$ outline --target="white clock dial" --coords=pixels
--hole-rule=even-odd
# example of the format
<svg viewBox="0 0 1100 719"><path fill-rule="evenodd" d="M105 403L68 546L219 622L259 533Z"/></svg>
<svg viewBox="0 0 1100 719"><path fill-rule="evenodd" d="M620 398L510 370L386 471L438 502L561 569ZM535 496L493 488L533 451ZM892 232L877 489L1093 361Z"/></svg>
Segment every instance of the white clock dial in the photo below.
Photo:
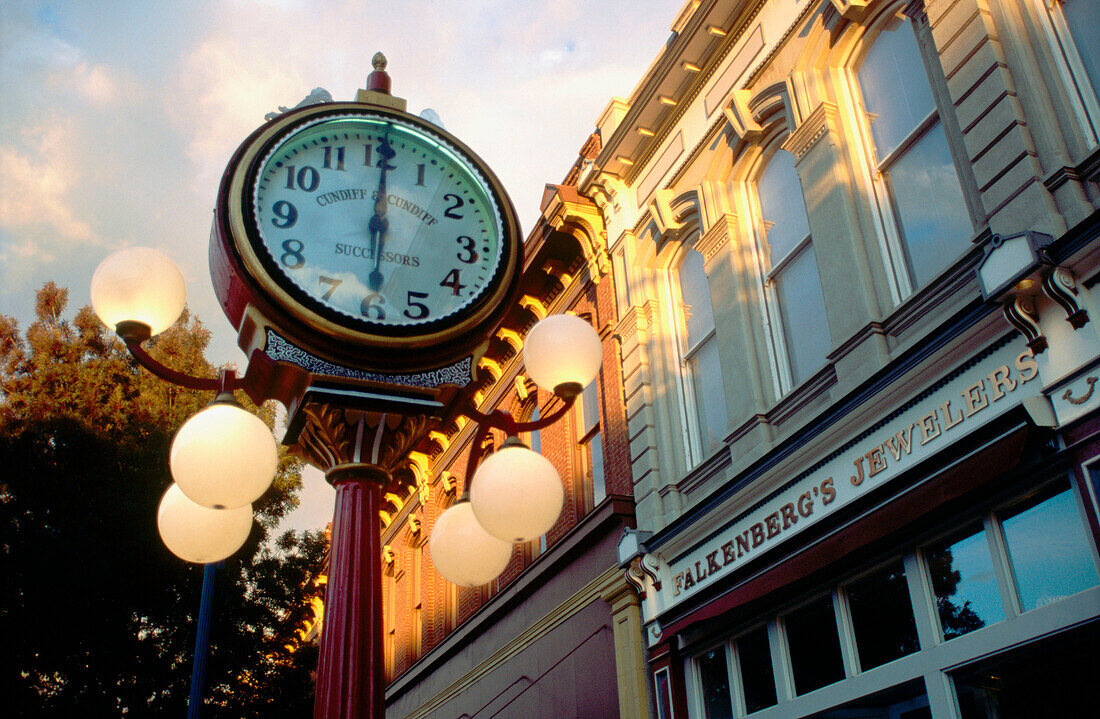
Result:
<svg viewBox="0 0 1100 719"><path fill-rule="evenodd" d="M301 126L271 149L261 161L253 185L253 206L260 251L300 296L318 308L379 327L419 326L457 316L470 307L491 287L501 265L504 250L500 208L485 179L457 149L424 129L396 118L363 114L326 117Z"/></svg>

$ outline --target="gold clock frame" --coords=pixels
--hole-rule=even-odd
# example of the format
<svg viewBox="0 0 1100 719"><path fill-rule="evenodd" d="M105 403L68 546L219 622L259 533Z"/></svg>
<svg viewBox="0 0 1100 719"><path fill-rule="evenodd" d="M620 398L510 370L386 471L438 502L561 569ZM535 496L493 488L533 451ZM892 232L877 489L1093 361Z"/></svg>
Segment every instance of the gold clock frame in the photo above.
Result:
<svg viewBox="0 0 1100 719"><path fill-rule="evenodd" d="M524 247L515 208L499 179L473 150L446 131L418 117L396 109L370 103L346 102L321 104L289 111L265 124L244 141L232 159L221 182L213 232L237 265L253 305L263 316L309 350L339 362L372 368L410 368L438 366L441 362L469 354L484 341L518 297ZM372 332L339 323L304 304L274 278L257 253L254 243L260 241L252 216L251 185L261 161L276 144L294 133L296 128L327 116L344 116L368 113L375 116L392 117L444 141L465 157L485 181L501 215L501 269L495 274L494 285L451 323L447 318L423 333L412 324L392 334ZM245 317L234 318L225 297L219 297L240 331Z"/></svg>

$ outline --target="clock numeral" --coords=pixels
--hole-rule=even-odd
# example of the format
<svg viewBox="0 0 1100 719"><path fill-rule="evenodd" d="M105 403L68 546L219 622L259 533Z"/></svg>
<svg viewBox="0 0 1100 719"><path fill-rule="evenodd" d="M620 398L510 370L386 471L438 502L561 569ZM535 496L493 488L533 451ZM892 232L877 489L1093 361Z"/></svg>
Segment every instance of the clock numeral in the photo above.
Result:
<svg viewBox="0 0 1100 719"><path fill-rule="evenodd" d="M419 186L425 186L425 176L426 168L425 164L418 164L417 167L418 169L416 185Z"/></svg>
<svg viewBox="0 0 1100 719"><path fill-rule="evenodd" d="M476 241L472 238L467 236L460 236L455 240L463 246L456 255L458 260L466 264L471 264L477 261L479 256L475 249L476 245Z"/></svg>
<svg viewBox="0 0 1100 719"><path fill-rule="evenodd" d="M397 153L392 148L387 140L383 140L379 145L378 150L379 160L376 166L381 169L386 170L392 170L396 169L396 165L390 165L389 160L393 159Z"/></svg>
<svg viewBox="0 0 1100 719"><path fill-rule="evenodd" d="M298 188L307 192L312 192L316 190L319 184L320 176L317 170L311 166L307 166L297 169L296 166L287 166L287 176L286 189L295 189L295 182Z"/></svg>
<svg viewBox="0 0 1100 719"><path fill-rule="evenodd" d="M451 288L454 295L459 295L461 290L467 286L460 283L460 276L459 269L456 268L451 270L440 283L440 287L446 287Z"/></svg>
<svg viewBox="0 0 1100 719"><path fill-rule="evenodd" d="M329 300L332 296L337 288L342 282L344 280L323 276L319 276L319 283L331 285L330 287L322 296L322 300Z"/></svg>
<svg viewBox="0 0 1100 719"><path fill-rule="evenodd" d="M296 269L300 268L306 263L303 255L304 245L302 241L295 239L287 239L282 244L284 252L280 259L283 265L289 269Z"/></svg>
<svg viewBox="0 0 1100 719"><path fill-rule="evenodd" d="M410 309L406 309L403 314L410 319L418 320L427 317L429 313L429 308L425 305L414 300L427 298L430 294L421 292L409 291L407 298L407 303ZM416 314L410 313L412 308L416 308Z"/></svg>
<svg viewBox="0 0 1100 719"><path fill-rule="evenodd" d="M396 169L396 166L388 164L388 161L394 157L397 153L386 143L379 144L378 153L379 157L376 166L382 169L391 170ZM370 166L375 163L372 162L373 147L372 144L364 144L364 166Z"/></svg>
<svg viewBox="0 0 1100 719"><path fill-rule="evenodd" d="M373 293L368 295L362 300L361 307L361 314L370 319L383 320L387 317L383 305L386 301L379 293Z"/></svg>
<svg viewBox="0 0 1100 719"><path fill-rule="evenodd" d="M448 193L443 198L453 203L444 212L445 217L453 219L463 219L464 216L455 211L463 206L466 203L457 195Z"/></svg>
<svg viewBox="0 0 1100 719"><path fill-rule="evenodd" d="M338 171L344 171L345 153L345 148L341 146L335 148L335 167L332 166L333 152L333 147L325 145L324 150L323 167L326 169L334 169Z"/></svg>
<svg viewBox="0 0 1100 719"><path fill-rule="evenodd" d="M298 218L298 212L294 205L289 202L280 200L274 203L271 210L277 217L272 219L272 223L275 227L283 229L292 227L296 222Z"/></svg>

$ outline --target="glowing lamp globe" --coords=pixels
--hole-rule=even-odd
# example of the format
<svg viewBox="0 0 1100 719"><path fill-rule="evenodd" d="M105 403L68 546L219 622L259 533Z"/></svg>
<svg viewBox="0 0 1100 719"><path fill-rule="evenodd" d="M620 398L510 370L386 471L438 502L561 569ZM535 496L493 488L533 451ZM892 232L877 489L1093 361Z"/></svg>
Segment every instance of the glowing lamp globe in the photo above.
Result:
<svg viewBox="0 0 1100 719"><path fill-rule="evenodd" d="M163 542L172 553L184 560L195 563L206 564L222 560L234 553L243 545L251 530L252 522L252 510L250 505L227 510L210 509L197 504L187 498L177 485L173 484L165 493L160 503L157 516L158 529Z"/></svg>
<svg viewBox="0 0 1100 719"><path fill-rule="evenodd" d="M493 536L511 542L524 542L541 536L554 525L562 510L564 494L561 478L550 461L526 447L515 438L509 438L501 448L480 464L472 479L470 493L472 509L479 523Z"/></svg>
<svg viewBox="0 0 1100 719"><path fill-rule="evenodd" d="M230 509L251 504L263 494L272 483L278 464L277 446L271 431L264 422L235 403L216 402L192 417L181 427L173 441L170 452L170 472L183 492L195 503L215 509Z"/></svg>
<svg viewBox="0 0 1100 719"><path fill-rule="evenodd" d="M532 380L541 387L560 393L559 389L573 388L574 395L593 381L602 365L602 343L594 328L586 321L576 316L560 314L549 316L534 325L528 334L523 347L524 364Z"/></svg>
<svg viewBox="0 0 1100 719"><path fill-rule="evenodd" d="M513 548L512 544L492 536L476 521L469 501L459 501L444 511L437 520L429 538L429 554L436 569L447 580L459 586L472 587L484 585L496 578L505 568L510 560Z"/></svg>
<svg viewBox="0 0 1100 719"><path fill-rule="evenodd" d="M184 279L178 267L168 255L159 250L142 247L132 247L115 252L102 261L93 275L90 291L93 308L102 321L110 328L116 328L120 322L137 322L148 326L152 335L158 334L172 325L180 315L185 304L186 292Z"/></svg>

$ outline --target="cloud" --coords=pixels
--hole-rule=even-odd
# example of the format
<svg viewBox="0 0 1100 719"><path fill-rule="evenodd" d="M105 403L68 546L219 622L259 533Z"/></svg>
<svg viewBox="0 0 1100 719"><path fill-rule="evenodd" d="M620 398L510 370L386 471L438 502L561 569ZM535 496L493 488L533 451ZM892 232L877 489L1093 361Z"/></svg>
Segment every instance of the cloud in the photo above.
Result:
<svg viewBox="0 0 1100 719"><path fill-rule="evenodd" d="M182 59L172 84L174 92L170 93L172 105L186 109L185 113L166 111L176 119L179 130L187 139L187 155L194 167L196 188L215 187L232 151L254 129L262 123L264 114L276 109L270 98L282 98L281 102L294 104L288 96L288 88L301 88L306 84L292 63L282 63L260 48L243 44L235 37L216 35L205 39Z"/></svg>
<svg viewBox="0 0 1100 719"><path fill-rule="evenodd" d="M70 195L79 178L74 173L71 159L75 150L72 140L72 130L66 123L30 128L24 134L33 146L30 152L22 153L8 145L0 145L0 176L3 180L3 191L0 195L0 227L12 232L44 239L48 237L69 242L92 243L97 242L89 225L74 212L70 204ZM26 239L14 245L25 248L30 239ZM24 250L19 252L20 256L27 257L31 254Z"/></svg>

